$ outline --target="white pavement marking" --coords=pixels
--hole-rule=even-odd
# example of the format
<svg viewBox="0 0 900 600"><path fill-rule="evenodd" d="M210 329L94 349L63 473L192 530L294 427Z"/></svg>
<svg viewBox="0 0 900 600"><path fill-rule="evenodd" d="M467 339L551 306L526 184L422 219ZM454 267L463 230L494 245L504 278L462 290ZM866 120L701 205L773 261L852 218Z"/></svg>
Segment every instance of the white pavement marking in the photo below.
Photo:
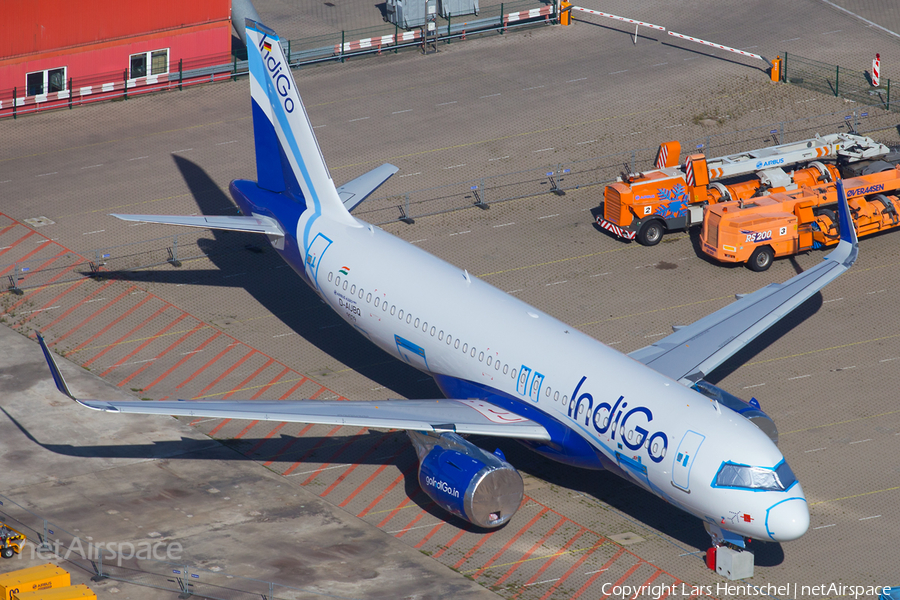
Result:
<svg viewBox="0 0 900 600"><path fill-rule="evenodd" d="M782 43L792 41L796 41L802 39L798 37L797 38L793 38L776 42L778 43Z"/></svg>
<svg viewBox="0 0 900 600"><path fill-rule="evenodd" d="M678 124L667 126L664 128L672 128L681 127L684 125L680 123Z"/></svg>
<svg viewBox="0 0 900 600"><path fill-rule="evenodd" d="M525 584L521 587L525 587L537 585L557 581L561 578L555 578L553 579L545 580L528 584Z"/></svg>
<svg viewBox="0 0 900 600"><path fill-rule="evenodd" d="M417 175L421 174L421 172L416 172L414 173L401 175L401 176L398 177L401 178Z"/></svg>
<svg viewBox="0 0 900 600"><path fill-rule="evenodd" d="M559 216L558 212L557 214L547 215L540 217L539 216L539 220Z"/></svg>
<svg viewBox="0 0 900 600"><path fill-rule="evenodd" d="M879 518L883 515L873 515L875 516L871 516L858 519L861 521L864 520Z"/></svg>
<svg viewBox="0 0 900 600"><path fill-rule="evenodd" d="M471 230L467 230L465 231L448 234L451 236L460 235L464 234L471 233Z"/></svg>
<svg viewBox="0 0 900 600"><path fill-rule="evenodd" d="M507 291L506 293L508 294L512 294L523 291L525 289L517 289L515 290ZM898 435L900 435L899 433Z"/></svg>
<svg viewBox="0 0 900 600"><path fill-rule="evenodd" d="M624 70L613 72L607 73L610 75L624 73L628 71L627 69L625 70Z"/></svg>
<svg viewBox="0 0 900 600"><path fill-rule="evenodd" d="M836 524L828 524L830 525L825 525L812 528L815 530L827 528L836 526Z"/></svg>
<svg viewBox="0 0 900 600"><path fill-rule="evenodd" d="M352 119L349 121L347 122L352 122L364 120L371 118L368 116L365 117L357 118L356 119Z"/></svg>
<svg viewBox="0 0 900 600"><path fill-rule="evenodd" d="M664 335L666 335L666 332L661 332L663 333L660 333L645 335L644 338L658 337Z"/></svg>
<svg viewBox="0 0 900 600"><path fill-rule="evenodd" d="M845 367L834 369L833 368L832 372L838 372L846 370L854 369L856 368L855 364L854 366Z"/></svg>
<svg viewBox="0 0 900 600"><path fill-rule="evenodd" d="M583 77L581 78L570 80L568 80L567 83L575 82L585 80L587 79L587 77Z"/></svg>
<svg viewBox="0 0 900 600"><path fill-rule="evenodd" d="M551 286L566 283L567 281L568 280L564 280L556 282L546 284L546 286Z"/></svg>
<svg viewBox="0 0 900 600"><path fill-rule="evenodd" d="M148 362L151 362L156 360L156 358L153 358L149 359L138 361L128 363L124 363L120 365L118 365L118 367L130 365L141 364ZM111 367L116 367L116 365L111 365Z"/></svg>
<svg viewBox="0 0 900 600"><path fill-rule="evenodd" d="M526 91L543 88L546 86L542 85L540 86L535 86L527 88L525 88L521 91Z"/></svg>
<svg viewBox="0 0 900 600"><path fill-rule="evenodd" d="M514 222L511 222L507 223L498 225L494 225L493 228L497 228L502 227L513 225L516 223Z"/></svg>
<svg viewBox="0 0 900 600"><path fill-rule="evenodd" d="M82 167L81 168L82 170L86 169L90 169L100 167L104 165L102 164L98 164L94 165Z"/></svg>
<svg viewBox="0 0 900 600"><path fill-rule="evenodd" d="M868 441L872 441L871 437L870 439L867 439L850 442L849 445L868 442Z"/></svg>
<svg viewBox="0 0 900 600"><path fill-rule="evenodd" d="M746 386L745 386L741 389L750 389L763 386L767 384L763 383L759 383L761 384L757 384Z"/></svg>
<svg viewBox="0 0 900 600"><path fill-rule="evenodd" d="M500 93L497 93L488 95L484 96L482 96L478 99L482 99L499 96L502 94Z"/></svg>
<svg viewBox="0 0 900 600"><path fill-rule="evenodd" d="M408 243L413 244L421 242L427 241L427 238L423 239L415 240Z"/></svg>
<svg viewBox="0 0 900 600"><path fill-rule="evenodd" d="M434 527L434 523L429 523L431 524L421 525L422 526L409 527L398 530L391 531L387 531L387 533L392 534L409 531L422 528Z"/></svg>
<svg viewBox="0 0 900 600"><path fill-rule="evenodd" d="M891 361L896 360L900 357L892 357L894 358L883 359L878 362L887 362Z"/></svg>
<svg viewBox="0 0 900 600"><path fill-rule="evenodd" d="M822 35L828 35L840 32L843 30L833 30L835 31L831 31L822 33Z"/></svg>
<svg viewBox="0 0 900 600"><path fill-rule="evenodd" d="M7 183L13 181L11 180L3 180L5 181L0 181L0 185L1 184Z"/></svg>
<svg viewBox="0 0 900 600"><path fill-rule="evenodd" d="M466 166L466 162L461 164L445 167L445 169L450 169Z"/></svg>
<svg viewBox="0 0 900 600"><path fill-rule="evenodd" d="M807 375L798 376L789 378L788 380L793 380L800 379L804 378L811 377L811 374L807 374Z"/></svg>
<svg viewBox="0 0 900 600"><path fill-rule="evenodd" d="M810 453L824 450L827 448L823 447L822 448L818 448L805 451L805 453Z"/></svg>
<svg viewBox="0 0 900 600"><path fill-rule="evenodd" d="M246 275L246 272L240 272L242 273L227 275L222 278L228 278L235 277L239 276Z"/></svg>
<svg viewBox="0 0 900 600"><path fill-rule="evenodd" d="M333 324L331 325L325 326L318 328L321 330L322 330L339 326L341 324Z"/></svg>
<svg viewBox="0 0 900 600"><path fill-rule="evenodd" d="M54 306L40 309L37 309L29 311L23 311L19 313L21 314L27 314L39 312L47 310L50 310L55 309L61 307L58 305Z"/></svg>
<svg viewBox="0 0 900 600"><path fill-rule="evenodd" d="M43 177L57 174L59 172L52 172L50 173L40 174L35 177Z"/></svg>
<svg viewBox="0 0 900 600"><path fill-rule="evenodd" d="M84 304L89 303L97 302L100 301L108 299L104 297L102 298L98 298L90 300L83 302L86 303Z"/></svg>
<svg viewBox="0 0 900 600"><path fill-rule="evenodd" d="M414 109L404 109L406 110L396 111L395 111L390 114L399 114L409 112L410 112Z"/></svg>
<svg viewBox="0 0 900 600"><path fill-rule="evenodd" d="M435 106L442 106L446 105L455 104L458 102L456 101L448 101L450 102L440 103Z"/></svg>
<svg viewBox="0 0 900 600"><path fill-rule="evenodd" d="M593 275L589 276L592 277L596 277L606 275L611 273L609 272L603 272L605 273L600 273Z"/></svg>
<svg viewBox="0 0 900 600"><path fill-rule="evenodd" d="M546 148L533 151L533 152L538 153L536 152L541 152L553 150L555 149L551 147L548 148Z"/></svg>
<svg viewBox="0 0 900 600"><path fill-rule="evenodd" d="M313 129L321 128L327 126L323 124L323 125L314 126Z"/></svg>
<svg viewBox="0 0 900 600"><path fill-rule="evenodd" d="M181 353L182 356L190 354L202 352L202 350L196 350L194 351L190 351ZM141 361L144 362L149 362L147 361Z"/></svg>
<svg viewBox="0 0 900 600"><path fill-rule="evenodd" d="M826 303L843 300L844 298L842 297L840 298L839 298L828 300L826 300L822 303Z"/></svg>
<svg viewBox="0 0 900 600"><path fill-rule="evenodd" d="M851 15L873 27L877 28L896 37L900 37L900 35L881 26L858 15L828 0L821 0L831 6L846 13Z"/></svg>
<svg viewBox="0 0 900 600"><path fill-rule="evenodd" d="M346 464L345 464L328 467L320 468L308 471L298 472L294 472L287 476L292 477L302 475L310 474L321 471L345 468L348 468L352 465Z"/></svg>
<svg viewBox="0 0 900 600"><path fill-rule="evenodd" d="M147 156L140 156L142 157L137 157L129 159L129 161L141 160L143 159L150 158Z"/></svg>
<svg viewBox="0 0 900 600"><path fill-rule="evenodd" d="M587 572L584 574L586 575L607 571L609 567L593 571Z"/></svg>
<svg viewBox="0 0 900 600"><path fill-rule="evenodd" d="M273 338L283 337L293 335L295 335L295 332L288 332L290 333L278 334L273 336Z"/></svg>
<svg viewBox="0 0 900 600"><path fill-rule="evenodd" d="M665 63L661 63L653 65L652 65L651 69L653 67L657 67L664 66L670 63L666 62L663 62Z"/></svg>
<svg viewBox="0 0 900 600"><path fill-rule="evenodd" d="M587 144L594 143L598 140L590 140L588 141L580 142L575 145L582 145Z"/></svg>
<svg viewBox="0 0 900 600"><path fill-rule="evenodd" d="M192 148L186 148L184 149L176 150L172 152L172 154L191 151L194 149Z"/></svg>
<svg viewBox="0 0 900 600"><path fill-rule="evenodd" d="M887 290L882 289L882 290L873 291L866 293L869 294L873 294L885 292Z"/></svg>
<svg viewBox="0 0 900 600"><path fill-rule="evenodd" d="M105 230L95 230L97 231L85 232L81 235L88 235L105 232Z"/></svg>
<svg viewBox="0 0 900 600"><path fill-rule="evenodd" d="M224 145L228 144L235 143L238 141L236 140L232 140L230 141L222 142L215 144L218 145Z"/></svg>
<svg viewBox="0 0 900 600"><path fill-rule="evenodd" d="M507 156L500 157L489 159L488 160L489 162L494 161L506 159L510 158L508 154Z"/></svg>

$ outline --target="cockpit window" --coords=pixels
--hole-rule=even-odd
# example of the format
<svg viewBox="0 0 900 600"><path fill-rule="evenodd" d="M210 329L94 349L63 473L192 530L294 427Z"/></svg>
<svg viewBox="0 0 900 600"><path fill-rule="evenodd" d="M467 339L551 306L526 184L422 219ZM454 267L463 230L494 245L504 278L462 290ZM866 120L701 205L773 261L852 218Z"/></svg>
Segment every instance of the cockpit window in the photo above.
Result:
<svg viewBox="0 0 900 600"><path fill-rule="evenodd" d="M785 460L774 468L755 467L727 462L722 465L716 477L714 485L718 487L726 487L764 491L784 491L791 487L797 480Z"/></svg>

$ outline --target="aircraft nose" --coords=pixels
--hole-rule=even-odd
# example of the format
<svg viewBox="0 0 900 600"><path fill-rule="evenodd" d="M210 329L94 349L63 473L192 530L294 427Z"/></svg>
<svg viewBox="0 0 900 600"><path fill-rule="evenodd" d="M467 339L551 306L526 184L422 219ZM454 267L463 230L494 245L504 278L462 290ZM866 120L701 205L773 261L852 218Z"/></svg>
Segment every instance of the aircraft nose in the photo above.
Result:
<svg viewBox="0 0 900 600"><path fill-rule="evenodd" d="M798 489L800 496L796 496L773 505L767 512L766 526L771 538L776 541L789 541L797 539L807 532L809 527L810 519L808 505L802 491Z"/></svg>

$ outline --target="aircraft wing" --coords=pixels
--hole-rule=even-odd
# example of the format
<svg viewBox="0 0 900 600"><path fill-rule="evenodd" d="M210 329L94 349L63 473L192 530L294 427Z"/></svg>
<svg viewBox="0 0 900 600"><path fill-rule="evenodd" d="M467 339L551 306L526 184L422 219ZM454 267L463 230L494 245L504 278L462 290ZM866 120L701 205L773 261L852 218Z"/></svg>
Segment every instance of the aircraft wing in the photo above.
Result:
<svg viewBox="0 0 900 600"><path fill-rule="evenodd" d="M858 241L841 181L837 181L841 241L819 264L780 284L771 284L739 299L733 303L650 345L628 355L661 373L686 385L690 385L702 378L849 268L855 262L858 252Z"/></svg>
<svg viewBox="0 0 900 600"><path fill-rule="evenodd" d="M203 228L267 234L280 237L284 237L284 232L275 220L264 216L188 216L166 215L112 214L110 215L122 220Z"/></svg>
<svg viewBox="0 0 900 600"><path fill-rule="evenodd" d="M544 426L495 405L476 399L394 400L374 401L325 401L305 400L283 401L106 401L77 399L70 391L42 337L37 336L58 390L84 407L105 412L239 419L284 422L294 422L436 432L455 432L461 434L477 434L524 439L550 441L550 436Z"/></svg>
<svg viewBox="0 0 900 600"><path fill-rule="evenodd" d="M368 172L337 188L338 194L347 210L351 211L357 206L365 200L368 196L391 176L400 169L390 163L386 163Z"/></svg>

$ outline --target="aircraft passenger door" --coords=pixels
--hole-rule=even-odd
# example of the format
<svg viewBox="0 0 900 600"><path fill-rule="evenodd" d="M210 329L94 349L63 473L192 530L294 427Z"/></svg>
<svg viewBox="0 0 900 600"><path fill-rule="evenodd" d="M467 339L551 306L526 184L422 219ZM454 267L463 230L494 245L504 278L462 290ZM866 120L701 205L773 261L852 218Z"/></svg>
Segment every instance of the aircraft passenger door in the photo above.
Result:
<svg viewBox="0 0 900 600"><path fill-rule="evenodd" d="M540 394L544 376L541 373L535 372L534 373L531 384L529 388L529 395L530 399L534 402L539 402Z"/></svg>
<svg viewBox="0 0 900 600"><path fill-rule="evenodd" d="M319 233L314 239L310 245L306 255L305 264L307 276L318 289L317 274L318 268L322 257L327 249L333 241Z"/></svg>
<svg viewBox="0 0 900 600"><path fill-rule="evenodd" d="M697 452L702 443L706 437L694 431L687 431L682 439L674 456L672 472L672 481L673 485L685 491L690 492L690 471Z"/></svg>
<svg viewBox="0 0 900 600"><path fill-rule="evenodd" d="M530 379L531 373L531 369L523 365L522 365L519 372L517 382L517 392L523 396L527 394L528 390L528 384Z"/></svg>

